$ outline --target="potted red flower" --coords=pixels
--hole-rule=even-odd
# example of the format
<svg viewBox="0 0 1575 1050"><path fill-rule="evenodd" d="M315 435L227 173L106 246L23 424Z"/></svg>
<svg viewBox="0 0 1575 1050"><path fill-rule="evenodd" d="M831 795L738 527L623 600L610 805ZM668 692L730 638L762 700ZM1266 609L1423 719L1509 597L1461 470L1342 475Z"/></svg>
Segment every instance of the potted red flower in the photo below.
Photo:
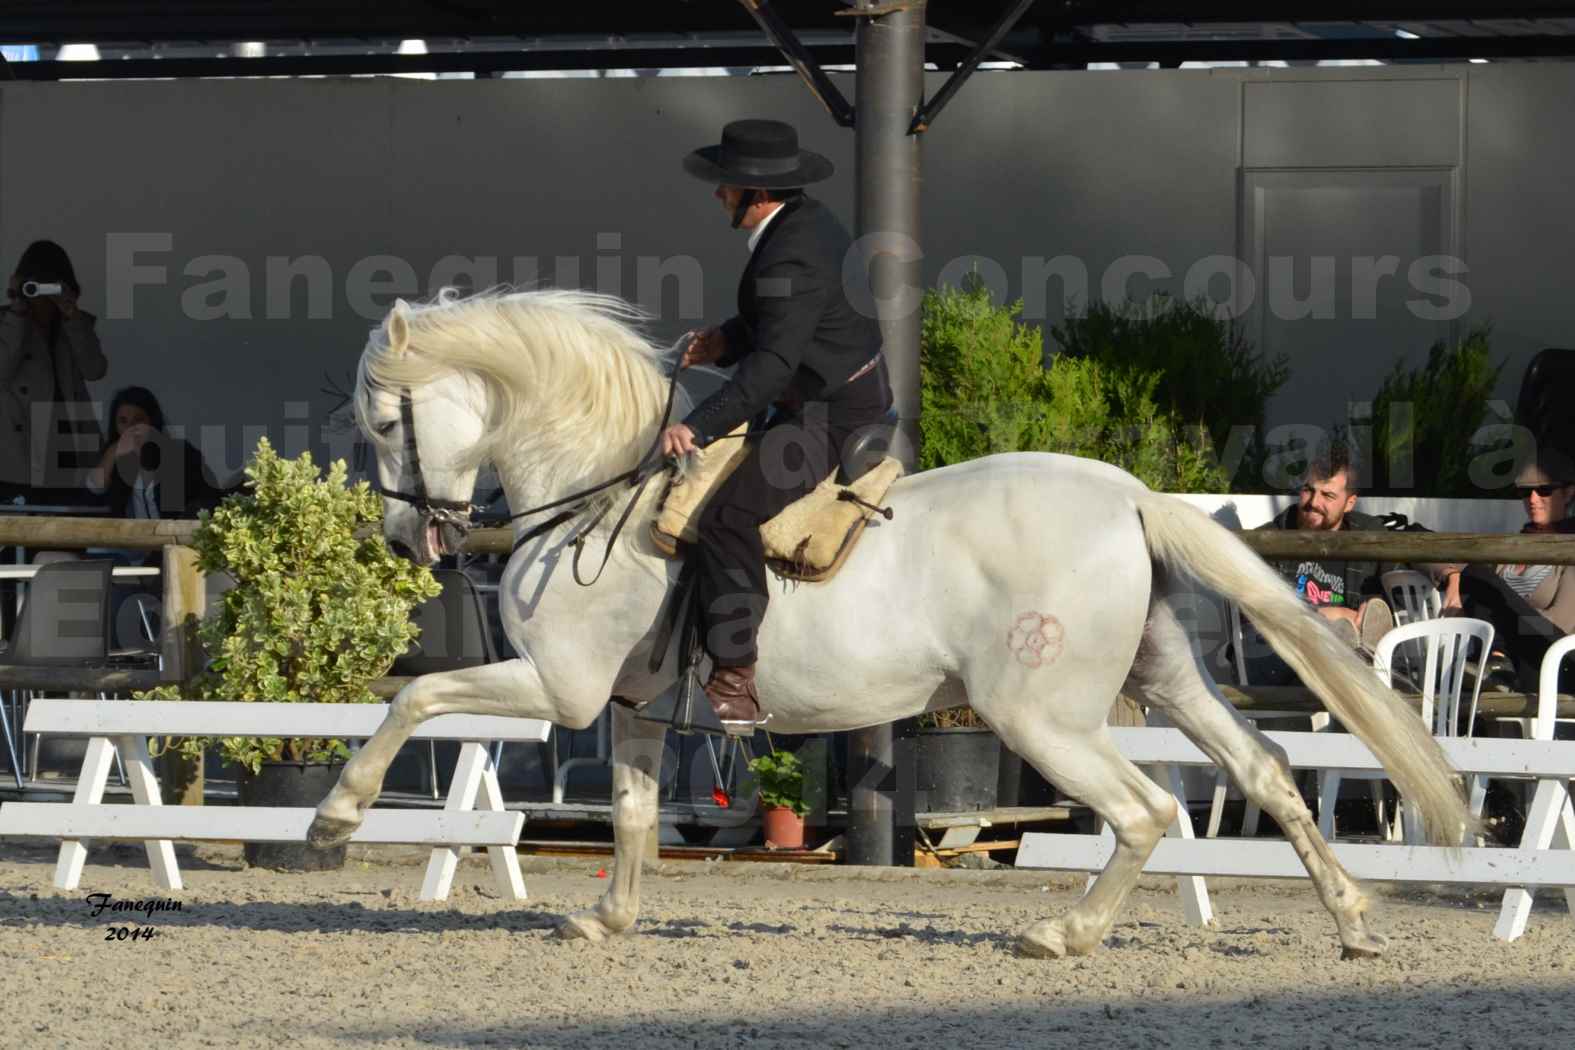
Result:
<svg viewBox="0 0 1575 1050"><path fill-rule="evenodd" d="M783 750L753 758L748 766L756 781L757 792L763 807L762 822L766 844L776 848L799 849L804 847L804 819L811 808L804 799L804 773L802 765L795 754Z"/></svg>

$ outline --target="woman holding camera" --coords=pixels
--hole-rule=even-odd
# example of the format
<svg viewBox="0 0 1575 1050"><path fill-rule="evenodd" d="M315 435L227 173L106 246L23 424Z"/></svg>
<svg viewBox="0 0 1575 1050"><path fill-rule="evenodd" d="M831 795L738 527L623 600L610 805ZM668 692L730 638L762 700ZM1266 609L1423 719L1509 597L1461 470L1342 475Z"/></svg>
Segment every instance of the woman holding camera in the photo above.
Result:
<svg viewBox="0 0 1575 1050"><path fill-rule="evenodd" d="M104 377L108 365L94 330L95 318L77 306L81 290L67 253L54 241L38 240L28 246L8 281L9 306L0 315L0 500L8 502L19 496L32 502L80 502L83 470L90 466L102 440L85 382Z"/></svg>
<svg viewBox="0 0 1575 1050"><path fill-rule="evenodd" d="M85 474L85 488L105 499L113 516L146 519L196 517L200 510L214 508L224 495L195 447L190 442L165 433L165 417L152 391L133 385L119 390L111 400L107 420L108 435L97 464Z"/></svg>

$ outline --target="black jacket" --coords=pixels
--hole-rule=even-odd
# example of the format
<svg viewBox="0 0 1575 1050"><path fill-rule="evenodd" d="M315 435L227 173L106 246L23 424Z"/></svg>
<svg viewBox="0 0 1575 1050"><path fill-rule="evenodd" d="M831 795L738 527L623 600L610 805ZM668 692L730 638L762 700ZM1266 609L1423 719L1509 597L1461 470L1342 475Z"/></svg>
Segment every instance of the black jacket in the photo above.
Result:
<svg viewBox="0 0 1575 1050"><path fill-rule="evenodd" d="M845 294L843 268L852 244L847 231L823 204L807 196L786 202L762 234L739 282L738 314L721 326L728 348L718 364L738 367L730 381L699 405L684 419L702 446L780 400L813 401L835 400L838 388L881 351L881 335L876 319L858 311Z"/></svg>
<svg viewBox="0 0 1575 1050"><path fill-rule="evenodd" d="M1391 564L1372 562L1321 561L1312 559L1299 561L1282 561L1275 564L1277 571L1296 588L1299 596L1314 606L1331 605L1354 608L1365 598L1382 594L1381 573L1396 567ZM1341 525L1342 530L1365 531L1383 531L1382 518L1353 511L1346 514ZM1298 527L1299 508L1294 505L1258 529L1294 529Z"/></svg>
<svg viewBox="0 0 1575 1050"><path fill-rule="evenodd" d="M214 509L226 494L216 483L198 451L190 442L160 433L143 445L140 452L120 457L110 471L104 497L112 516L135 517L130 504L133 493L133 482L141 467L146 467L157 486L155 497L160 518L195 518L200 510Z"/></svg>

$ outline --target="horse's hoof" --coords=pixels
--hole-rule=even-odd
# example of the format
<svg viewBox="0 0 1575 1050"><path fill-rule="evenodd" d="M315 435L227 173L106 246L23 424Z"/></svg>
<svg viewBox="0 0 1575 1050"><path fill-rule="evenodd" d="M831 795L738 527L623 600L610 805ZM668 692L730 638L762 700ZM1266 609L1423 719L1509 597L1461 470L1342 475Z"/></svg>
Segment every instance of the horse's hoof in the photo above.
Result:
<svg viewBox="0 0 1575 1050"><path fill-rule="evenodd" d="M321 850L331 849L348 843L359 825L357 822L317 815L309 827L307 835L307 842L310 847Z"/></svg>
<svg viewBox="0 0 1575 1050"><path fill-rule="evenodd" d="M1346 944L1342 946L1341 960L1352 960L1376 958L1380 957L1386 949L1388 944L1388 939L1382 935L1369 933L1365 935L1362 942L1355 944Z"/></svg>
<svg viewBox="0 0 1575 1050"><path fill-rule="evenodd" d="M1020 935L1017 944L1019 954L1032 958L1063 958L1069 953L1059 924L1052 922L1043 922L1031 928Z"/></svg>
<svg viewBox="0 0 1575 1050"><path fill-rule="evenodd" d="M599 943L605 941L611 933L593 913L579 913L566 917L556 929L556 937L563 940L584 940L591 943Z"/></svg>

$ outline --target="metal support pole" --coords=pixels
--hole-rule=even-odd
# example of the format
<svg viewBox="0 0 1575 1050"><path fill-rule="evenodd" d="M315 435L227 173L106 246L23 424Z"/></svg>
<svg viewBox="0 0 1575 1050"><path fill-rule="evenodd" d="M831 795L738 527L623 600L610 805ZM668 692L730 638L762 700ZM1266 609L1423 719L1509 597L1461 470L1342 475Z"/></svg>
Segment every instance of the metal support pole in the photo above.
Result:
<svg viewBox="0 0 1575 1050"><path fill-rule="evenodd" d="M858 6L856 118L856 234L868 275L901 425L897 451L911 469L916 458L919 406L919 344L922 292L919 240L920 138L908 131L923 99L924 9L920 3L877 14L866 0ZM895 768L902 765L911 781L911 748L904 747L900 756L894 747L892 725L857 730L849 736L849 800L848 859L852 864L912 864L912 792L898 789L905 776Z"/></svg>

